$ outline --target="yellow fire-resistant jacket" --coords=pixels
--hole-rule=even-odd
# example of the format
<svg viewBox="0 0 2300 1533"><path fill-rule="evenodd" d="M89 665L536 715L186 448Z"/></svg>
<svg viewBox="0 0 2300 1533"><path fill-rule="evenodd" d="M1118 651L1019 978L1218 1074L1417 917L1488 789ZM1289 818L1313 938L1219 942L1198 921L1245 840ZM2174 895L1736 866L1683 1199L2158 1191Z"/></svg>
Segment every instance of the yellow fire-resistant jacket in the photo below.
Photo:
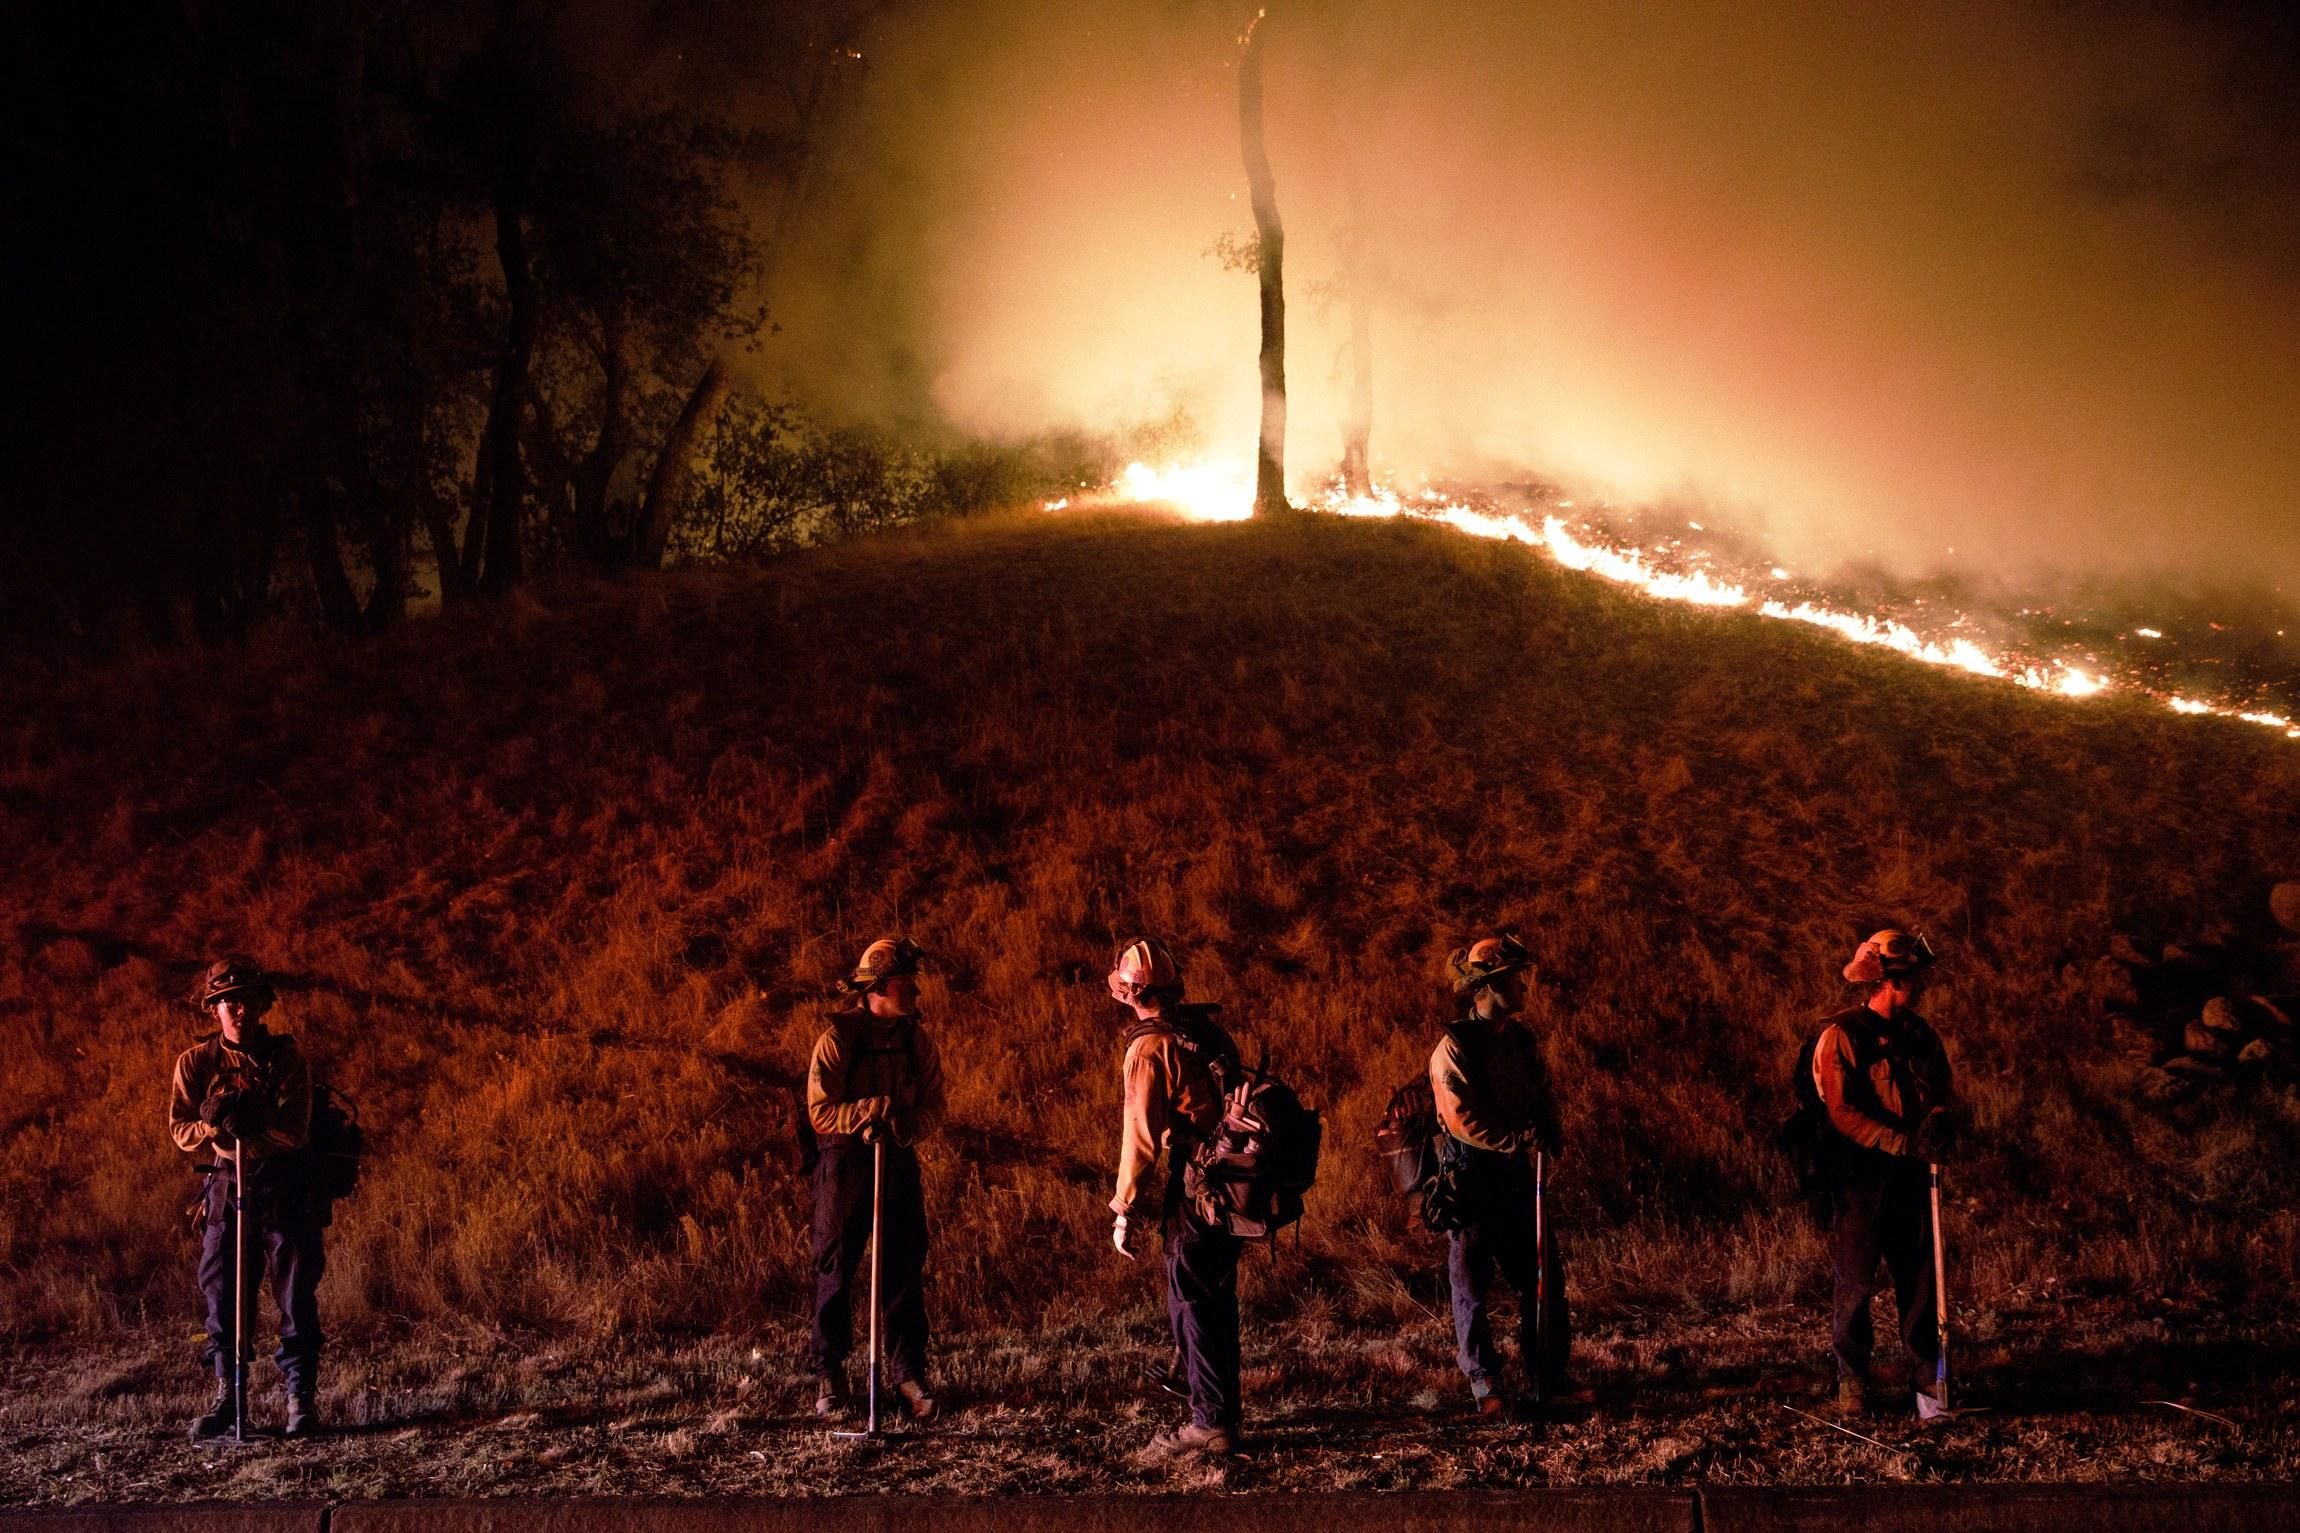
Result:
<svg viewBox="0 0 2300 1533"><path fill-rule="evenodd" d="M1138 1021L1128 1028L1122 1066L1123 1122L1115 1193L1110 1205L1112 1212L1133 1219L1149 1210L1146 1195L1162 1148L1169 1151L1170 1175L1179 1175L1179 1164L1194 1145L1214 1135L1222 1116L1222 1094L1214 1078L1208 1057L1236 1059L1236 1045L1211 1016L1211 1008L1185 1007L1175 1020ZM1197 1048L1185 1046L1184 1029Z"/></svg>
<svg viewBox="0 0 2300 1533"><path fill-rule="evenodd" d="M860 1009L838 1012L815 1042L808 1073L807 1108L811 1127L824 1141L839 1142L853 1138L871 1121L889 1121L899 1143L910 1144L938 1129L946 1108L943 1072L933 1039L915 1019L882 1019Z"/></svg>
<svg viewBox="0 0 2300 1533"><path fill-rule="evenodd" d="M262 1042L249 1048L232 1048L217 1034L182 1052L173 1068L169 1122L171 1138L186 1153L209 1147L218 1136L215 1128L199 1119L201 1107L213 1089L248 1092L249 1105L243 1151L249 1163L302 1148L309 1140L313 1092L308 1065L294 1041L285 1035L266 1033Z"/></svg>
<svg viewBox="0 0 2300 1533"><path fill-rule="evenodd" d="M1831 1020L1816 1040L1813 1059L1814 1085L1835 1132L1858 1146L1892 1155L1907 1154L1909 1139L1927 1111L1955 1103L1950 1065L1939 1036L1921 1016L1904 1009L1889 1022L1865 1006L1850 1009Z"/></svg>

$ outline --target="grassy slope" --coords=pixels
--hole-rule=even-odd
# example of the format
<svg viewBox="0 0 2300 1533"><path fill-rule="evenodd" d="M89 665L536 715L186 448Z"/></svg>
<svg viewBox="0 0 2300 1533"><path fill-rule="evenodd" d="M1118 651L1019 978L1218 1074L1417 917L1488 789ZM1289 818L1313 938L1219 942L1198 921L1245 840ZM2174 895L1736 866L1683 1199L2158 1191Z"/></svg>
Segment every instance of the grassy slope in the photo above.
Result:
<svg viewBox="0 0 2300 1533"><path fill-rule="evenodd" d="M2252 924L2300 829L2300 751L2250 729L2029 698L1748 619L1664 610L1442 531L1363 523L1195 528L1121 519L993 522L854 544L757 571L548 592L352 649L303 638L252 654L169 657L19 690L0 730L0 982L10 1087L0 1106L0 1309L16 1342L180 1334L189 1323L181 1174L159 1124L168 1060L191 1036L179 997L204 954L241 946L297 976L287 1018L375 1126L382 1153L334 1234L329 1323L384 1378L411 1351L749 1344L787 1356L800 1324L805 1220L787 1109L821 995L870 935L901 925L944 958L926 993L952 1067L955 1128L929 1170L940 1221L933 1304L982 1388L1054 1397L1093 1372L1093 1349L1153 1343L1155 1281L1103 1247L1119 1018L1099 985L1113 935L1143 925L1177 939L1195 983L1328 1110L1329 1159L1301 1245L1248 1279L1260 1328L1332 1389L1385 1400L1442 1385L1427 1247L1376 1189L1366 1138L1384 1097L1428 1049L1444 952L1497 921L1523 930L1552 980L1542 1015L1575 1149L1560 1190L1601 1375L1708 1384L1815 1350L1817 1247L1779 1203L1769 1150L1786 1064L1852 941L1885 922L1923 924L1950 956L1932 1006L1979 1110L1979 1146L1957 1179L1972 1333L2012 1379L2025 1335L2073 1345L2286 1334L2300 1275L2299 1108L2281 1091L2168 1120L2137 1105L2091 1001L2062 978L2121 929L2168 937ZM80 1387L105 1399L177 1373L173 1361ZM1775 1316L1776 1342L1734 1351L1749 1316Z"/></svg>

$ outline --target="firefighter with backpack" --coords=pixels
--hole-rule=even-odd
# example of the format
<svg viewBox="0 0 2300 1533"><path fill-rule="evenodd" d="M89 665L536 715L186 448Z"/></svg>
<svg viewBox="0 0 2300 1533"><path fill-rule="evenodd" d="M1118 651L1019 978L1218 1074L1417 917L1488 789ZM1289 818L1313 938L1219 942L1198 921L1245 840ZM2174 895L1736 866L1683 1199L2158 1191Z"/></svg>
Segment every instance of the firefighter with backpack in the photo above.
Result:
<svg viewBox="0 0 2300 1533"><path fill-rule="evenodd" d="M936 1418L939 1406L927 1387L928 1319L923 1288L928 1232L917 1143L937 1130L945 1112L944 1076L935 1044L919 1020L918 972L925 955L915 943L899 935L871 942L845 982L855 1004L834 1013L814 1044L807 1080L806 1113L816 1144L812 1248L815 1288L810 1354L818 1382L816 1414L826 1417L843 1414L852 1406L845 1366L853 1335L853 1291L858 1268L876 1229L888 1341L888 1371L913 1421L924 1424ZM884 1187L881 1207L873 1185Z"/></svg>
<svg viewBox="0 0 2300 1533"><path fill-rule="evenodd" d="M1936 955L1921 938L1888 928L1862 942L1842 972L1846 982L1867 988L1866 1001L1828 1018L1799 1061L1800 1114L1783 1131L1785 1145L1809 1144L1815 1200L1827 1217L1834 1286L1832 1345L1837 1377L1834 1407L1843 1416L1865 1410L1866 1378L1874 1347L1871 1307L1880 1259L1891 1274L1903 1343L1917 1369L1916 1409L1926 1421L1945 1413L1944 1339L1937 1321L1940 1253L1935 1240L1931 1169L1947 1157L1955 1139L1956 1107L1950 1064L1939 1036L1915 1008Z"/></svg>
<svg viewBox="0 0 2300 1533"><path fill-rule="evenodd" d="M1112 1242L1119 1255L1135 1260L1154 1206L1164 1235L1168 1316L1192 1413L1189 1423L1153 1439L1146 1452L1156 1459L1190 1456L1219 1459L1233 1452L1240 1418L1240 1331L1237 1274L1243 1239L1187 1187L1194 1159L1223 1126L1226 1079L1241 1069L1238 1048L1214 1018L1219 1007L1185 1004L1182 970L1168 947L1156 938L1141 938L1122 945L1107 980L1112 997L1134 1014L1123 1035L1123 1125L1114 1198ZM1162 1148L1169 1159L1163 1194L1154 1200L1150 1188Z"/></svg>
<svg viewBox="0 0 2300 1533"><path fill-rule="evenodd" d="M1559 1154L1563 1138L1550 1076L1539 1042L1519 1020L1528 1002L1533 959L1517 937L1489 936L1452 955L1450 966L1460 1018L1447 1026L1430 1059L1428 1073L1439 1128L1440 1193L1430 1206L1448 1235L1448 1273L1459 1363L1469 1382L1475 1412L1492 1417L1505 1409L1498 1387L1502 1364L1492 1337L1486 1298L1496 1269L1518 1297L1520 1358L1528 1383L1525 1405L1587 1403L1591 1393L1567 1376L1570 1341L1563 1258L1541 1206L1543 1164Z"/></svg>
<svg viewBox="0 0 2300 1533"><path fill-rule="evenodd" d="M287 1393L286 1437L303 1438L318 1431L317 1389L322 1342L316 1292L325 1270L324 1228L328 1206L310 1163L314 1092L309 1066L294 1039L263 1024L277 997L272 979L255 960L234 954L209 965L193 995L196 1007L218 1028L178 1056L172 1074L169 1126L172 1140L185 1153L209 1152L197 1277L205 1309L206 1359L216 1378L215 1400L190 1427L195 1441L221 1437L246 1429L244 1326L253 1325L253 1268L259 1262L279 1310L279 1344L275 1356ZM244 1249L239 1225L243 1212L247 1225Z"/></svg>

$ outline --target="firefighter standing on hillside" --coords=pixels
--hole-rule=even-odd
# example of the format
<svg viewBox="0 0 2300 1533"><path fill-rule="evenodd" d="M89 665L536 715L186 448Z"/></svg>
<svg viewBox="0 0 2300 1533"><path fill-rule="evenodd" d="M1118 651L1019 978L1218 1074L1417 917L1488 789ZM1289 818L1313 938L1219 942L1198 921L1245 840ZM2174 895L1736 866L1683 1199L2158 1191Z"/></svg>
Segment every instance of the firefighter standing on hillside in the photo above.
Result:
<svg viewBox="0 0 2300 1533"><path fill-rule="evenodd" d="M852 1343L852 1290L872 1232L874 1153L884 1151L884 1206L879 1224L881 1304L888 1332L887 1368L913 1419L923 1423L937 1416L937 1404L927 1388L928 1321L922 1282L929 1237L916 1144L939 1126L946 1106L939 1052L919 1021L917 974L924 953L905 937L873 941L846 982L858 1003L833 1015L815 1043L807 1083L807 1116L818 1141L812 1247L816 1297L810 1352L819 1383L816 1412L827 1417L847 1410L851 1398L844 1364Z"/></svg>
<svg viewBox="0 0 2300 1533"><path fill-rule="evenodd" d="M1943 1159L1954 1136L1954 1095L1950 1066L1939 1036L1914 1009L1935 956L1922 939L1887 929L1862 942L1843 972L1847 982L1869 987L1868 1000L1829 1019L1813 1044L1813 1082L1831 1130L1823 1156L1831 1210L1830 1242L1834 1275L1833 1350L1837 1373L1836 1409L1847 1415L1864 1410L1866 1376L1874 1345L1871 1305L1880 1257L1891 1272L1903 1342L1918 1368L1917 1407L1921 1418L1937 1414L1924 1387L1939 1354L1928 1164Z"/></svg>
<svg viewBox="0 0 2300 1533"><path fill-rule="evenodd" d="M1135 1014L1123 1035L1123 1125L1113 1211L1113 1246L1132 1260L1152 1206L1149 1189L1163 1147L1169 1171L1158 1209L1164 1238L1169 1320L1191 1406L1190 1423L1154 1438L1147 1451L1155 1458L1189 1455L1218 1458L1233 1452L1240 1415L1240 1333L1237 1279L1241 1240L1191 1207L1184 1195L1184 1171L1194 1150L1213 1135L1221 1120L1223 1094L1215 1072L1236 1066L1236 1045L1213 1019L1216 1007L1184 1004L1182 971L1167 946L1152 937L1123 945L1108 979L1111 995Z"/></svg>
<svg viewBox="0 0 2300 1533"><path fill-rule="evenodd" d="M272 981L255 960L234 954L207 968L193 999L219 1029L179 1055L173 1068L169 1125L174 1144L187 1153L210 1151L198 1278L205 1309L206 1358L216 1377L215 1403L191 1424L194 1439L216 1438L232 1430L232 1371L242 1317L236 1313L236 1228L232 1206L232 1162L243 1159L251 1232L281 1318L276 1359L288 1394L286 1436L305 1437L318 1430L316 1399L322 1339L315 1296L325 1268L323 1214L303 1151L309 1142L313 1092L308 1066L295 1041L262 1025L276 998Z"/></svg>
<svg viewBox="0 0 2300 1533"><path fill-rule="evenodd" d="M1518 1296L1521 1366L1547 1387L1537 1396L1553 1403L1585 1403L1589 1393L1566 1376L1570 1339L1563 1260L1552 1229L1537 1249L1532 1151L1556 1158L1563 1140L1550 1075L1538 1041L1517 1019L1527 1005L1532 959L1515 936L1484 937L1450 959L1456 1001L1466 1013L1447 1027L1429 1062L1429 1078L1442 1131L1441 1157L1450 1163L1457 1227L1448 1233L1448 1271L1459 1363L1470 1384L1474 1410L1496 1416L1505 1407L1497 1389L1502 1364L1491 1335L1485 1300L1495 1268Z"/></svg>

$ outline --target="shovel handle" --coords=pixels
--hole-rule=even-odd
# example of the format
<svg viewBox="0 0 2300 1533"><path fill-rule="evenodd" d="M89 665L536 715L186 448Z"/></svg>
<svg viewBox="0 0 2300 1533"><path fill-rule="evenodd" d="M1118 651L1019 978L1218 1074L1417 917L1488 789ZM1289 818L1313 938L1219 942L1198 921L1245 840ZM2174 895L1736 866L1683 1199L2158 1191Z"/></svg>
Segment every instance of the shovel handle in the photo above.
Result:
<svg viewBox="0 0 2300 1533"><path fill-rule="evenodd" d="M1937 1161L1930 1164L1930 1194L1935 1293L1937 1353L1935 1371L1936 1397L1945 1410L1949 1405L1949 1324L1945 1272L1945 1241L1942 1226L1942 1167Z"/></svg>

